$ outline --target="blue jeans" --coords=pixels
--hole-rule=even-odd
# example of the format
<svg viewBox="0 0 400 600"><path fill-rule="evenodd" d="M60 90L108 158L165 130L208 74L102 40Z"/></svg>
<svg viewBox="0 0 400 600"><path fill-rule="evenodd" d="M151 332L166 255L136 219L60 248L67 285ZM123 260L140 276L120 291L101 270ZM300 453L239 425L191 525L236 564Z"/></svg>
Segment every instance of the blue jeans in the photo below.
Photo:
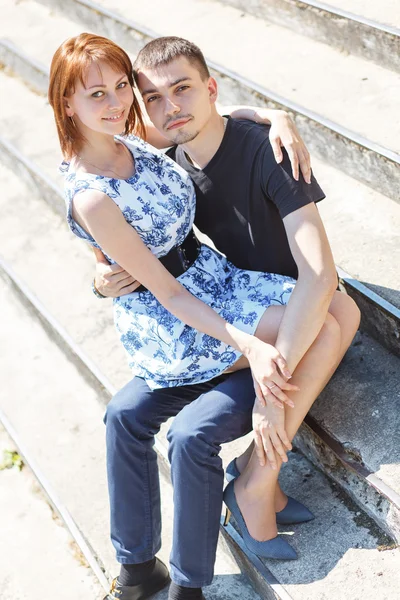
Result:
<svg viewBox="0 0 400 600"><path fill-rule="evenodd" d="M173 542L170 560L172 580L177 584L190 587L202 587L212 582L222 503L223 483L222 461L219 455L221 445L245 435L252 429L252 411L255 395L250 371L246 369L202 384L160 389L151 391L143 379L135 378L116 394L107 407L106 415L107 465L111 518L111 537L119 563L135 564L152 559L161 547L161 521L159 481L156 452L153 447L154 439L162 424L171 416L175 417L168 434L171 474L174 492L174 511Z"/></svg>

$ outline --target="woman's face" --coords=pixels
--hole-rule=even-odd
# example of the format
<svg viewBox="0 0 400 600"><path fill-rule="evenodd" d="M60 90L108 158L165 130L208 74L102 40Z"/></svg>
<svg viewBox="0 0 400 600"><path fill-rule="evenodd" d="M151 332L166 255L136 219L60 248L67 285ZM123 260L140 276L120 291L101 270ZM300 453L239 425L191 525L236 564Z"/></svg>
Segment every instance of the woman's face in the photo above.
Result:
<svg viewBox="0 0 400 600"><path fill-rule="evenodd" d="M72 117L76 125L86 137L89 131L113 135L123 132L133 100L133 91L126 74L122 72L116 72L106 63L100 61L91 64L86 77L85 86L78 80L75 86L75 92L65 99L67 116Z"/></svg>

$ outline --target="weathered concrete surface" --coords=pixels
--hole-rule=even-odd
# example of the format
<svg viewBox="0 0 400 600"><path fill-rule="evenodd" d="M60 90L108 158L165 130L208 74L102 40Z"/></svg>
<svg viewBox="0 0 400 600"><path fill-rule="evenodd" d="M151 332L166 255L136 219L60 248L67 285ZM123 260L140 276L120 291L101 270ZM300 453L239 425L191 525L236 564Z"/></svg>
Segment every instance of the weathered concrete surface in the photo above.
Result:
<svg viewBox="0 0 400 600"><path fill-rule="evenodd" d="M360 327L361 330L370 334L375 339L379 341L396 356L400 357L400 323L398 305L399 292L396 290L388 290L379 286L369 284L366 291L359 289L360 282L352 278L347 278L345 281L341 280L341 289L344 289L356 302L361 312L362 317ZM394 298L393 304L389 306L390 310L386 310L387 307L384 301L384 296L389 292L390 297Z"/></svg>
<svg viewBox="0 0 400 600"><path fill-rule="evenodd" d="M28 192L26 187L11 173L3 169L1 173L0 184L1 189L8 192L1 195L2 211L0 252L6 258L24 281L44 303L49 311L62 323L71 336L103 371L117 388L122 387L131 377L124 352L114 329L112 300L98 301L92 293L90 286L93 275L93 266L91 253L85 244L70 234L66 227L64 219L55 215L51 209ZM38 255L34 249L40 241L42 249Z"/></svg>
<svg viewBox="0 0 400 600"><path fill-rule="evenodd" d="M347 447L350 455L358 456L361 461L394 489L400 491L400 471L398 467L400 462L400 360L381 348L377 354L377 343L366 335L358 333L356 339L330 384L322 393L311 409L311 415L330 433Z"/></svg>
<svg viewBox="0 0 400 600"><path fill-rule="evenodd" d="M48 70L44 66L37 63L30 57L25 54L10 42L4 39L0 39L0 68L4 68L6 72L17 73L26 83L33 90L45 95L47 94L48 84Z"/></svg>
<svg viewBox="0 0 400 600"><path fill-rule="evenodd" d="M28 468L24 467L20 473L16 468L0 471L0 595L2 600L69 600L100 600L104 595L103 591L66 529L52 511L36 480ZM3 461L3 450L15 450L13 443L0 424L0 463Z"/></svg>
<svg viewBox="0 0 400 600"><path fill-rule="evenodd" d="M357 19L348 18L336 13L333 4L328 5L320 2L318 7L310 2L298 0L253 0L219 0L222 4L226 4L248 13L255 17L286 27L304 35L325 43L338 49L342 52L353 54L365 59L372 60L379 65L400 72L400 36L379 27L378 22L376 27L372 27ZM348 2L344 10L349 11ZM365 8L360 14L364 14Z"/></svg>
<svg viewBox="0 0 400 600"><path fill-rule="evenodd" d="M400 28L400 6L397 0L382 0L379 2L373 2L362 0L329 0L327 4L369 19L395 27Z"/></svg>
<svg viewBox="0 0 400 600"><path fill-rule="evenodd" d="M369 522L363 520L356 507L343 496L337 486L330 485L318 471L314 471L300 455L290 456L289 468L283 467L282 484L285 490L307 504L317 517L313 522L301 526L281 528L299 554L299 560L288 563L277 561L266 561L270 569L289 593L297 600L350 600L363 600L367 598L383 600L395 599L400 581L398 568L400 557L399 550L388 550L384 552L377 551L377 546L385 541L376 536L376 532ZM392 567L388 573L383 574L383 566L389 561Z"/></svg>

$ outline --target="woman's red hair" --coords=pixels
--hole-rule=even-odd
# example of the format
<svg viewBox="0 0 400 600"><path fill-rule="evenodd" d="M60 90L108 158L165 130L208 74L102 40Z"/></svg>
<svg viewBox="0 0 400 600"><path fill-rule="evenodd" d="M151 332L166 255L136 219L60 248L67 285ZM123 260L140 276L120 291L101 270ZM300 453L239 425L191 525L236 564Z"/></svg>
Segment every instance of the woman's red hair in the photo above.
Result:
<svg viewBox="0 0 400 600"><path fill-rule="evenodd" d="M130 85L134 88L133 70L131 61L127 53L111 40L94 34L83 33L78 36L68 39L57 49L52 60L50 72L50 79L48 95L49 102L53 109L60 143L63 155L68 159L77 154L86 140L74 125L72 119L67 116L65 108L65 98L73 94L78 80L85 86L85 79L88 69L93 62L102 61L108 65L117 72L122 72L127 75ZM145 137L145 129L139 104L134 94L133 103L126 121L123 136L132 133L141 137Z"/></svg>

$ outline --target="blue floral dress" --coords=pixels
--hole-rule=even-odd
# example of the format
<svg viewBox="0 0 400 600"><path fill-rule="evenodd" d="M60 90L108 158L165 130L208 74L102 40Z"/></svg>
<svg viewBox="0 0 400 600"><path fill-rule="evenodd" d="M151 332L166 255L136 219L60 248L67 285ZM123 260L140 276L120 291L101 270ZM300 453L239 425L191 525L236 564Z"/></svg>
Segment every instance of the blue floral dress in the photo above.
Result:
<svg viewBox="0 0 400 600"><path fill-rule="evenodd" d="M133 155L135 162L135 173L130 179L124 180L73 171L69 162L63 162L60 169L65 176L65 194L68 224L73 233L99 249L99 244L72 218L72 202L75 195L84 190L95 189L104 192L118 205L128 223L132 225L148 248L158 257L165 255L175 246L183 242L193 225L196 199L193 184L187 173L167 156L134 136L123 137L117 136L118 140L126 145ZM114 318L117 331L127 354L133 374L144 378L152 389L198 383L212 379L230 367L242 354L232 347L185 324L163 307L150 291L139 291L114 299ZM178 279L185 288L216 311L221 317L241 330L253 334L266 308L272 304L286 305L296 282L291 278L278 275L238 269L217 251L202 243L198 258ZM112 257L106 257L114 264Z"/></svg>

